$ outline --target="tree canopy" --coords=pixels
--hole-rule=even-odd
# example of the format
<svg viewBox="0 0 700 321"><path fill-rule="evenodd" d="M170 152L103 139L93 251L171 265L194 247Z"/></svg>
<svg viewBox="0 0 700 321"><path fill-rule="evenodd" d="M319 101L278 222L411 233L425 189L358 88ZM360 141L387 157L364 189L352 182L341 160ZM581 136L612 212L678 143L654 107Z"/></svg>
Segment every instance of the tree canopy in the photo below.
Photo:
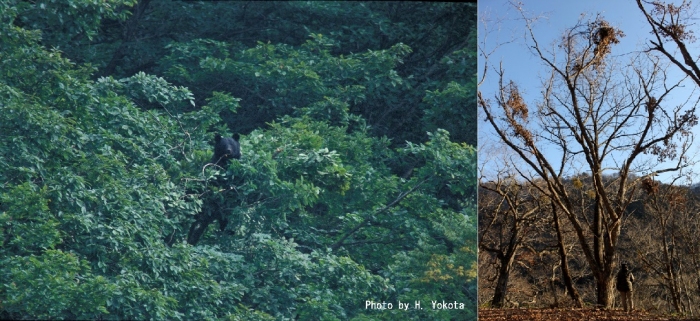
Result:
<svg viewBox="0 0 700 321"><path fill-rule="evenodd" d="M212 2L129 0L7 1L0 4L0 237L0 319L140 319L321 320L476 319L476 101L476 6L464 3L328 2ZM215 132L225 136L240 133L241 158L222 168L210 163ZM367 308L368 303L392 303L393 309ZM399 311L399 303L410 303L410 311Z"/></svg>

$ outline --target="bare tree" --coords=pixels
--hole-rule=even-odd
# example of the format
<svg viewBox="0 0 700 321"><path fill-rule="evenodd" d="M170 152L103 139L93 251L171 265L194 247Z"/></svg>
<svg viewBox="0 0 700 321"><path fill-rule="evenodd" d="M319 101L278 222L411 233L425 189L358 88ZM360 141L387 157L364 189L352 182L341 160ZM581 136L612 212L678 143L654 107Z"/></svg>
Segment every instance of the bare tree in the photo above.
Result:
<svg viewBox="0 0 700 321"><path fill-rule="evenodd" d="M572 225L596 284L596 299L598 306L611 309L614 300L613 281L616 264L615 257L627 206L632 202L635 188L644 174L678 171L684 165L691 125L696 125L695 106L685 109L681 106L666 106L669 95L680 84L668 82L665 66L651 55L639 55L627 64L619 64L610 54L612 48L624 34L599 17L589 22L580 21L565 32L558 44L549 51L543 49L531 28L531 21L523 15L526 21L533 52L548 70L550 75L543 81L542 100L532 114L516 83L506 81L503 67L495 70L498 77L498 87L494 100L486 99L480 89L478 96L478 102L490 124L502 141L516 153L530 172L523 178L534 177L546 183L540 190L561 212ZM591 191L595 204L586 212L581 212L571 196L571 186L565 183L567 176L587 172L592 178ZM671 166L659 167L666 160L677 160ZM615 179L604 179L605 174Z"/></svg>
<svg viewBox="0 0 700 321"><path fill-rule="evenodd" d="M646 196L643 215L635 215L630 224L634 228L630 239L636 252L627 254L636 256L647 275L647 280L641 279L650 284L658 286L646 300L657 300L653 305L662 306L669 306L668 311L686 315L695 315L699 297L698 289L696 283L698 274L697 257L697 247L699 243L697 238L698 226L698 196L687 187L662 184L650 179L645 179L642 184Z"/></svg>
<svg viewBox="0 0 700 321"><path fill-rule="evenodd" d="M500 308L504 306L508 290L508 284L516 255L524 244L527 237L537 236L531 229L536 224L537 216L541 209L536 196L532 195L532 187L521 183L511 177L504 178L499 176L495 181L481 183L480 203L479 248L495 257L497 262L496 282L493 296L491 300L491 306ZM489 191L494 195L488 195Z"/></svg>

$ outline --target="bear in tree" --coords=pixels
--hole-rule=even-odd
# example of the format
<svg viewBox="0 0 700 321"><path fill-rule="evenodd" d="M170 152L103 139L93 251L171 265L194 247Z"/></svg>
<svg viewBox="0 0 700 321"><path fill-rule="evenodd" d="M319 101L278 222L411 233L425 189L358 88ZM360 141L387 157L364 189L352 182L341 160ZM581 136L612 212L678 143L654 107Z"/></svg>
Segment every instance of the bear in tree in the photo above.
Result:
<svg viewBox="0 0 700 321"><path fill-rule="evenodd" d="M227 167L229 159L240 159L241 155L240 150L240 145L238 141L240 135L235 134L231 137L223 137L217 133L215 136L215 143L214 154L210 162L222 167Z"/></svg>

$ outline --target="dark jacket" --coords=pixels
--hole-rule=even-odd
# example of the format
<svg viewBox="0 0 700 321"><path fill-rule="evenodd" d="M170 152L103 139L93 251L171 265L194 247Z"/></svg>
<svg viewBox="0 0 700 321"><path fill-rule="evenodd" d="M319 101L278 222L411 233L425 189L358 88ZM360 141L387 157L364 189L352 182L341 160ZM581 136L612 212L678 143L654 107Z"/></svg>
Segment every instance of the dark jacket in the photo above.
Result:
<svg viewBox="0 0 700 321"><path fill-rule="evenodd" d="M625 265L623 263L621 268L617 275L616 282L616 286L619 291L624 292L629 292L633 291L633 286L634 278L626 263Z"/></svg>

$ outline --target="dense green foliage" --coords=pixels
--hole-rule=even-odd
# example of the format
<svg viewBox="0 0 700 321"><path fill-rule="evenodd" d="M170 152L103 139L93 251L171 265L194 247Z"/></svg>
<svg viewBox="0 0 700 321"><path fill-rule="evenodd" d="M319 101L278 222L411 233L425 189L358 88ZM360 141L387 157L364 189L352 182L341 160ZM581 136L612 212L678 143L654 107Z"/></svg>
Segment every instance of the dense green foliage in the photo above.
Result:
<svg viewBox="0 0 700 321"><path fill-rule="evenodd" d="M475 5L456 3L199 2L112 0L29 1L0 2L0 316L4 319L182 319L279 320L476 319L475 148ZM240 132L242 158L221 169L210 164L214 133ZM462 309L433 310L431 301L465 303ZM394 303L393 310L365 309L366 301ZM398 302L421 302L422 310L398 311ZM189 232L198 227L205 233L188 243Z"/></svg>

